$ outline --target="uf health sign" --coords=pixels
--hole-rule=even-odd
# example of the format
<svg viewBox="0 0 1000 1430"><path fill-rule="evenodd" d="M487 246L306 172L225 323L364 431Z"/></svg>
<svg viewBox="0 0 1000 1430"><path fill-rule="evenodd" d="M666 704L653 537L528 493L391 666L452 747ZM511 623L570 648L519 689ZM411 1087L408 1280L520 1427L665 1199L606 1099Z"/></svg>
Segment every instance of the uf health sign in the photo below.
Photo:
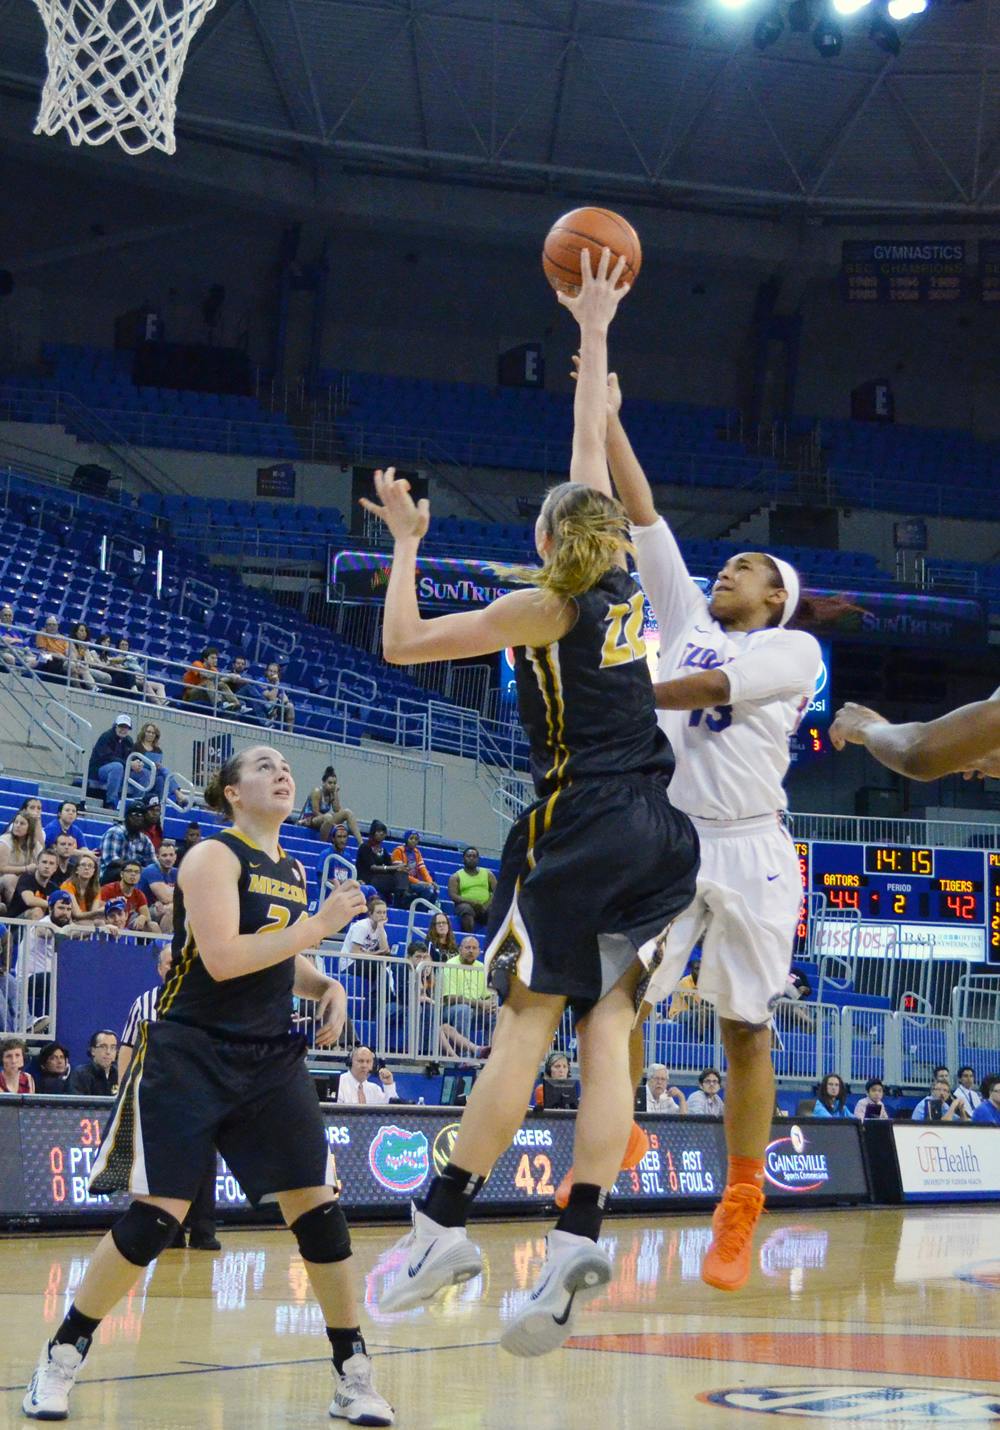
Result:
<svg viewBox="0 0 1000 1430"><path fill-rule="evenodd" d="M905 1123L892 1125L904 1201L1000 1200L1000 1136L996 1127L945 1123Z"/></svg>

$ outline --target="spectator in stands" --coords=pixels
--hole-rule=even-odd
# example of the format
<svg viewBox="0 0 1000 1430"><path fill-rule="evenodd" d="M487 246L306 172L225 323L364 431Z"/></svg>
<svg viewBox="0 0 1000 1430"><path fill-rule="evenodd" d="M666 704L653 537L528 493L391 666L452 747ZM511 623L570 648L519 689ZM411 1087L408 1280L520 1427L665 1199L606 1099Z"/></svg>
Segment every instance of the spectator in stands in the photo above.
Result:
<svg viewBox="0 0 1000 1430"><path fill-rule="evenodd" d="M171 933L173 929L173 906L177 875L177 845L173 838L164 838L156 852L155 860L142 868L138 887L145 896L150 909L151 917L162 933Z"/></svg>
<svg viewBox="0 0 1000 1430"><path fill-rule="evenodd" d="M536 1085L532 1097L532 1102L534 1106L551 1110L578 1110L579 1098L575 1087L561 1086L570 1081L570 1063L566 1054L555 1049L547 1057L544 1064L541 1082Z"/></svg>
<svg viewBox="0 0 1000 1430"><path fill-rule="evenodd" d="M87 1063L75 1069L70 1078L69 1091L75 1095L98 1096L114 1096L118 1088L118 1077L116 1064L118 1043L116 1032L106 1029L99 1029L92 1034L88 1046L90 1057Z"/></svg>
<svg viewBox="0 0 1000 1430"><path fill-rule="evenodd" d="M197 820L192 820L188 823L180 843L177 847L177 866L179 867L185 854L193 847L201 841L202 835L201 827Z"/></svg>
<svg viewBox="0 0 1000 1430"><path fill-rule="evenodd" d="M829 1074L824 1077L816 1090L816 1102L813 1115L820 1117L843 1118L849 1116L847 1101L848 1089L838 1074Z"/></svg>
<svg viewBox="0 0 1000 1430"><path fill-rule="evenodd" d="M234 659L231 671L225 674L225 683L229 689L239 700L243 711L263 720L266 716L266 708L258 685L248 673L249 664L245 656L237 655Z"/></svg>
<svg viewBox="0 0 1000 1430"><path fill-rule="evenodd" d="M15 1095L27 1095L35 1092L35 1084L30 1074L25 1071L25 1061L28 1049L26 1044L21 1038L4 1038L0 1045L0 1061L2 1065L0 1072L0 1093L7 1093Z"/></svg>
<svg viewBox="0 0 1000 1430"><path fill-rule="evenodd" d="M155 848L145 829L147 811L145 804L139 801L133 801L126 806L124 822L111 825L104 834L101 845L101 860L100 869L102 882L109 882L119 877L122 866L126 859L137 859L141 868L155 861Z"/></svg>
<svg viewBox="0 0 1000 1430"><path fill-rule="evenodd" d="M72 899L67 891L57 888L48 895L46 913L27 928L22 937L19 976L26 980L26 1015L33 1032L47 1030L50 1025L50 987L55 945L61 937L79 936L79 930L74 929L72 919Z"/></svg>
<svg viewBox="0 0 1000 1430"><path fill-rule="evenodd" d="M399 1100L393 1073L384 1066L378 1071L378 1082L370 1081L374 1066L374 1056L371 1049L363 1045L354 1048L351 1054L349 1070L340 1075L336 1098L337 1104L354 1105L383 1105Z"/></svg>
<svg viewBox="0 0 1000 1430"><path fill-rule="evenodd" d="M688 1022L704 1025L711 1011L696 991L700 969L700 957L691 959L688 974L679 980L668 1004L667 1016L669 1020L679 1023Z"/></svg>
<svg viewBox="0 0 1000 1430"><path fill-rule="evenodd" d="M88 626L82 622L78 622L71 629L72 642L71 647L71 683L89 689L113 687L112 672L105 666L100 652L92 642Z"/></svg>
<svg viewBox="0 0 1000 1430"><path fill-rule="evenodd" d="M986 1097L979 1104L972 1115L972 1121L981 1124L1000 1126L1000 1076L992 1076L985 1081Z"/></svg>
<svg viewBox="0 0 1000 1430"><path fill-rule="evenodd" d="M58 859L54 848L47 847L39 854L33 871L23 874L18 880L7 910L8 918L38 919L48 912L48 897L60 884Z"/></svg>
<svg viewBox="0 0 1000 1430"><path fill-rule="evenodd" d="M71 1073L71 1067L68 1048L57 1042L49 1042L40 1049L37 1058L38 1072L35 1080L37 1093L47 1095L60 1095L67 1092Z"/></svg>
<svg viewBox="0 0 1000 1430"><path fill-rule="evenodd" d="M377 895L368 901L368 917L355 919L347 928L342 945L339 969L345 974L355 962L355 954L392 956L386 928L388 915L387 905L381 897ZM366 979L370 972L370 965L363 963L354 970Z"/></svg>
<svg viewBox="0 0 1000 1430"><path fill-rule="evenodd" d="M462 1036L483 1045L491 1041L493 1017L497 1004L496 996L489 990L478 938L473 934L462 937L457 957L448 960L438 972L441 997L442 1020Z"/></svg>
<svg viewBox="0 0 1000 1430"><path fill-rule="evenodd" d="M648 1068L645 1085L640 1087L636 1099L636 1111L649 1113L683 1115L688 1111L688 1099L679 1087L669 1085L669 1077L667 1067L661 1063L651 1063Z"/></svg>
<svg viewBox="0 0 1000 1430"><path fill-rule="evenodd" d="M972 1116L964 1099L951 1091L950 1079L942 1078L935 1078L928 1096L924 1097L913 1109L912 1121L970 1121Z"/></svg>
<svg viewBox="0 0 1000 1430"><path fill-rule="evenodd" d="M104 908L104 922L100 925L99 932L108 937L115 939L128 931L129 917L125 899L119 896L106 901Z"/></svg>
<svg viewBox="0 0 1000 1430"><path fill-rule="evenodd" d="M463 932L473 932L477 926L484 926L488 920L489 909L496 886L496 879L492 871L481 868L479 850L471 845L463 853L462 867L451 874L448 881L448 893L455 907L455 913Z"/></svg>
<svg viewBox="0 0 1000 1430"><path fill-rule="evenodd" d="M140 727L134 746L133 755L141 756L150 761L157 767L151 787L149 782L151 771L138 760L134 760L130 763L128 796L148 800L153 794L160 803L169 798L172 778L171 771L166 767L161 746L161 731L159 726L150 721Z"/></svg>
<svg viewBox="0 0 1000 1430"><path fill-rule="evenodd" d="M933 1072L933 1082L942 1081L947 1082L950 1090L952 1086L952 1082L949 1068L945 1065L938 1065Z"/></svg>
<svg viewBox="0 0 1000 1430"><path fill-rule="evenodd" d="M713 1067L704 1070L698 1079L699 1087L687 1100L687 1112L689 1116L724 1117L724 1102L722 1092L721 1074Z"/></svg>
<svg viewBox="0 0 1000 1430"><path fill-rule="evenodd" d="M407 868L408 887L407 891L411 902L418 898L423 898L434 903L439 895L436 883L431 879L419 847L420 832L412 829L404 832L403 842L392 851L392 862Z"/></svg>
<svg viewBox="0 0 1000 1430"><path fill-rule="evenodd" d="M861 1120L888 1120L889 1114L884 1102L885 1089L881 1079L873 1078L866 1081L866 1096L858 1100L854 1110L854 1116Z"/></svg>
<svg viewBox="0 0 1000 1430"><path fill-rule="evenodd" d="M59 834L71 831L78 817L80 807L74 800L64 800L58 807L56 817L45 825L43 831L44 845L49 846L54 845Z"/></svg>
<svg viewBox="0 0 1000 1430"><path fill-rule="evenodd" d="M976 1086L976 1078L974 1069L967 1065L959 1068L957 1075L957 1083L954 1089L955 1093L964 1100L969 1110L973 1114L983 1099Z"/></svg>
<svg viewBox="0 0 1000 1430"><path fill-rule="evenodd" d="M55 841L55 849L60 880L68 876L70 869L70 861L76 853L79 847L75 833L71 832L58 835Z"/></svg>
<svg viewBox="0 0 1000 1430"><path fill-rule="evenodd" d="M330 838L330 842L334 852L344 858L349 858L348 847L350 836L346 825L341 824L334 827Z"/></svg>
<svg viewBox="0 0 1000 1430"><path fill-rule="evenodd" d="M361 882L373 885L384 898L405 907L407 903L408 878L406 869L394 863L383 843L388 832L386 824L374 819L370 825L367 839L359 845L356 861L358 877Z"/></svg>
<svg viewBox="0 0 1000 1430"><path fill-rule="evenodd" d="M281 669L277 662L271 662L266 667L261 693L265 708L267 724L290 733L294 729L295 711L294 706L281 682Z"/></svg>
<svg viewBox="0 0 1000 1430"><path fill-rule="evenodd" d="M217 647L209 646L204 649L200 659L195 660L183 676L184 692L182 698L185 702L205 705L215 709L222 708L231 713L239 710L241 702L221 677L219 670L219 655Z"/></svg>
<svg viewBox="0 0 1000 1430"><path fill-rule="evenodd" d="M321 785L314 788L307 798L299 818L299 823L316 831L324 841L329 840L338 826L347 825L356 841L360 846L361 834L353 811L345 806L341 796L338 779L333 766L327 766L323 773Z"/></svg>
<svg viewBox="0 0 1000 1430"><path fill-rule="evenodd" d="M14 612L12 606L5 602L0 607L0 662L4 667L13 668L20 666L36 667L36 657L28 648L25 640L14 627Z"/></svg>
<svg viewBox="0 0 1000 1430"><path fill-rule="evenodd" d="M119 878L102 885L100 895L107 908L110 900L123 900L126 916L125 927L137 932L160 932L158 925L153 921L146 896L138 886L144 867L137 858L129 857L122 864Z"/></svg>
<svg viewBox="0 0 1000 1430"><path fill-rule="evenodd" d="M116 654L109 660L112 673L120 673L123 678L128 677L132 682L131 689L139 691L148 702L163 706L169 705L169 701L165 687L161 681L150 678L139 657L131 653L128 638L122 635L118 640Z"/></svg>
<svg viewBox="0 0 1000 1430"><path fill-rule="evenodd" d="M103 920L104 904L100 894L100 886L97 855L87 850L81 850L71 858L68 877L60 887L72 896L72 916L75 922L93 924Z"/></svg>
<svg viewBox="0 0 1000 1430"><path fill-rule="evenodd" d="M53 614L45 618L43 630L36 635L35 645L38 652L37 665L40 674L58 679L65 679L69 666L70 650L68 640L60 634L58 620Z"/></svg>
<svg viewBox="0 0 1000 1430"><path fill-rule="evenodd" d="M35 873L38 851L38 845L33 833L31 820L25 812L19 811L14 816L4 833L0 837L0 896L7 905L11 902L19 879L22 875Z"/></svg>
<svg viewBox="0 0 1000 1430"><path fill-rule="evenodd" d="M456 941L451 920L447 915L440 911L432 917L428 926L427 937L430 957L434 963L443 963L458 956L458 945Z"/></svg>
<svg viewBox="0 0 1000 1430"><path fill-rule="evenodd" d="M113 726L100 735L92 750L88 766L88 791L99 791L103 793L104 808L116 809L119 803L125 778L126 765L134 747L132 736L132 719L125 711L117 715Z"/></svg>

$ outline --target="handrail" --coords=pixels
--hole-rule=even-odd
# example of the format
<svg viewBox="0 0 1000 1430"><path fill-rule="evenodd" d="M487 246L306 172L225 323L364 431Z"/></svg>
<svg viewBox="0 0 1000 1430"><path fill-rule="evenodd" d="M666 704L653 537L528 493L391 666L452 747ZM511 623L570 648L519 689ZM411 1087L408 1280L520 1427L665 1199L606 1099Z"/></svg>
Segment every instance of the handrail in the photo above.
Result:
<svg viewBox="0 0 1000 1430"><path fill-rule="evenodd" d="M355 864L332 849L324 857L319 867L319 902L323 903L333 890L334 881L330 877L330 867L334 864L346 869L349 879L357 879L357 869Z"/></svg>
<svg viewBox="0 0 1000 1430"><path fill-rule="evenodd" d="M20 645L10 645L0 639L0 651L13 659L13 666L6 665L6 673L16 673L26 685L19 688L17 684L9 681L4 685L7 693L28 720L28 743L30 743L32 727L42 730L63 755L63 775L76 777L82 774L82 759L92 731L91 723L53 695L45 682L41 680L33 662L28 659L28 654ZM23 695L25 688L31 692L31 702L25 702ZM71 726L79 738L74 738L68 733ZM65 728L57 728L60 720Z"/></svg>

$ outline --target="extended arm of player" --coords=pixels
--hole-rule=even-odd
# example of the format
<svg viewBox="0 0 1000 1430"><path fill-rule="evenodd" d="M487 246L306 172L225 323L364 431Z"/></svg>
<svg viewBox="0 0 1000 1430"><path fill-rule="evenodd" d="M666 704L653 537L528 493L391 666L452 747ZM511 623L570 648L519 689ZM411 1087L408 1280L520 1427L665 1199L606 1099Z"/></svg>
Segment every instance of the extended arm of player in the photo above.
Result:
<svg viewBox="0 0 1000 1430"><path fill-rule="evenodd" d="M724 666L705 669L656 684L654 688L658 708L681 710L700 709L715 705L737 703L765 704L781 698L794 699L813 692L820 667L821 657L818 642L805 632L777 630L767 640L746 651Z"/></svg>
<svg viewBox="0 0 1000 1430"><path fill-rule="evenodd" d="M894 726L875 712L859 705L847 704L839 711L829 733L837 750L849 743L862 745L883 765L909 778L925 781L980 767L1000 746L1000 701L992 698L962 707L930 722L913 722Z"/></svg>
<svg viewBox="0 0 1000 1430"><path fill-rule="evenodd" d="M385 601L382 654L390 664L419 663L493 653L509 646L543 646L561 638L571 627L576 617L574 604L528 588L507 594L484 608L425 619L420 614L416 596L416 567L420 541L429 526L429 506L425 499L415 506L405 479L396 479L393 467L375 474L376 503L362 498L363 506L387 525L395 540L393 561Z"/></svg>
<svg viewBox="0 0 1000 1430"><path fill-rule="evenodd" d="M570 473L570 479L611 496L611 488L606 447L608 362L607 353L608 323L591 319L581 313L580 359L574 397L574 425Z"/></svg>
<svg viewBox="0 0 1000 1430"><path fill-rule="evenodd" d="M340 885L315 914L302 918L287 927L244 935L239 934L238 859L217 841L207 841L189 850L178 878L183 893L187 918L204 966L214 980L224 981L266 969L314 947L348 923L351 918L365 911L365 901L359 885L350 880Z"/></svg>

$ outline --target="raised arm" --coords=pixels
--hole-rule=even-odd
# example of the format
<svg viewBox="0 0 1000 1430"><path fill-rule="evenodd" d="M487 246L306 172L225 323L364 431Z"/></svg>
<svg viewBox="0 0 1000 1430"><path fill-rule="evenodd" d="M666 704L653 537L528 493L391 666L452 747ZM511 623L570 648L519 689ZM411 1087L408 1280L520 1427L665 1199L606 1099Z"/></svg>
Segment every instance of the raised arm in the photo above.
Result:
<svg viewBox="0 0 1000 1430"><path fill-rule="evenodd" d="M932 721L892 725L876 712L857 704L846 704L838 713L830 730L831 741L839 751L848 743L862 745L883 765L909 778L925 781L980 768L1000 746L1000 700L993 697L960 708Z"/></svg>
<svg viewBox="0 0 1000 1430"><path fill-rule="evenodd" d="M558 301L570 311L580 326L580 350L574 404L574 427L570 479L611 496L606 446L608 365L607 352L608 329L628 285L619 286L625 260L620 258L610 272L610 251L604 248L595 275L591 270L589 249L581 251L581 286L578 294L557 293Z"/></svg>
<svg viewBox="0 0 1000 1430"><path fill-rule="evenodd" d="M214 980L221 982L271 967L310 949L343 927L349 920L365 910L365 901L358 884L351 881L340 884L314 915L301 918L286 928L246 935L239 934L238 859L219 842L211 841L192 848L185 858L178 881L183 893L187 918L205 968Z"/></svg>
<svg viewBox="0 0 1000 1430"><path fill-rule="evenodd" d="M423 663L493 653L509 646L544 646L563 637L576 619L574 604L534 589L514 591L479 609L425 619L420 614L416 596L416 568L420 542L428 529L430 514L426 499L414 505L407 480L396 478L394 468L375 472L376 502L363 498L362 505L386 524L394 538L394 554L385 601L382 651L387 662L395 664Z"/></svg>

